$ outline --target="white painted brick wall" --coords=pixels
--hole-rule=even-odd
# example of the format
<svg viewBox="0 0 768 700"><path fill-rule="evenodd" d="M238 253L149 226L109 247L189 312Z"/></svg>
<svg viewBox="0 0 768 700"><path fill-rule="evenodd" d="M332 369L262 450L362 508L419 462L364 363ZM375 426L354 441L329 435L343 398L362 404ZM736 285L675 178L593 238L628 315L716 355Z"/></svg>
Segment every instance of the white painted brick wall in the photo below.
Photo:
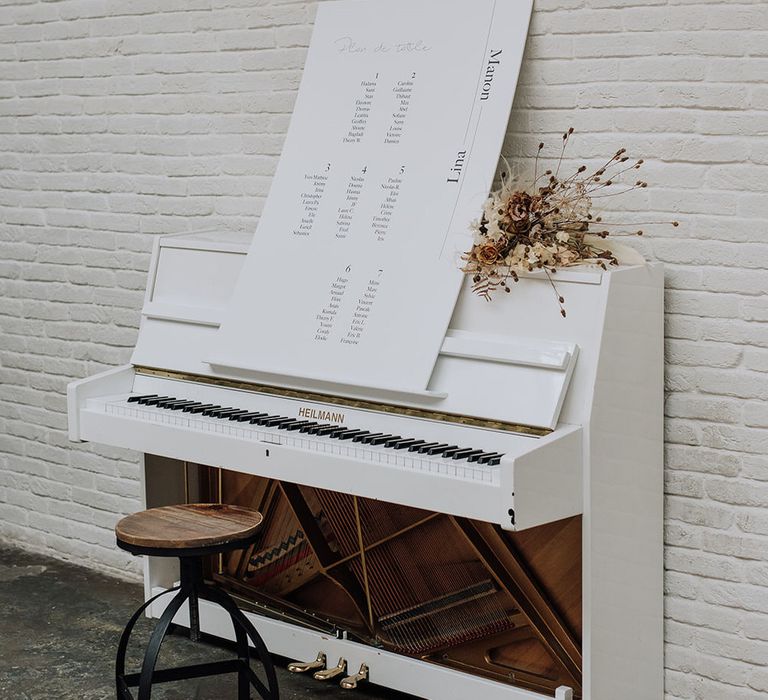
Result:
<svg viewBox="0 0 768 700"><path fill-rule="evenodd" d="M253 231L279 154L309 38L314 4L287 0L0 0L0 538L123 575L137 575L137 564L114 549L111 528L117 518L138 508L137 461L132 453L93 445L73 446L67 443L64 391L68 381L126 361L134 343L153 234L216 226ZM668 304L667 497L667 695L668 699L740 700L768 693L768 201L768 5L762 0L537 0L506 151L512 158L532 153L541 137L556 144L560 130L575 126L574 158L599 158L622 146L647 159L646 176L655 187L614 204L628 220L679 218L682 224L636 241L646 255L667 263Z"/></svg>

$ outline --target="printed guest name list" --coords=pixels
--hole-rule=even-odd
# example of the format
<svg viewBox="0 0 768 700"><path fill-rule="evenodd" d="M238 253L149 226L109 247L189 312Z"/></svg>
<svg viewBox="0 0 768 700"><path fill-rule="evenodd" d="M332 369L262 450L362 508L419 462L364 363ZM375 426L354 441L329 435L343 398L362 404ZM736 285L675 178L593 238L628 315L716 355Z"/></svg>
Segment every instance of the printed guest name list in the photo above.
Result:
<svg viewBox="0 0 768 700"><path fill-rule="evenodd" d="M320 3L300 89L283 151L254 240L210 358L212 363L264 373L369 387L419 392L426 388L461 285L460 253L469 246L468 223L476 218L491 185L510 110L530 13L530 0L443 2L436 0L343 0Z"/></svg>

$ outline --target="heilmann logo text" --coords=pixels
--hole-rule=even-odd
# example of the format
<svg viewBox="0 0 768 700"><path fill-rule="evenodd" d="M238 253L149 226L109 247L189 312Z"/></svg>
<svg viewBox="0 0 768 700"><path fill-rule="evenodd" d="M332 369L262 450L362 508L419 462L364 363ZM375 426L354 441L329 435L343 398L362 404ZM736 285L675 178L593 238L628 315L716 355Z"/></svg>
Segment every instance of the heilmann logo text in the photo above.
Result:
<svg viewBox="0 0 768 700"><path fill-rule="evenodd" d="M301 407L298 411L298 417L322 421L331 422L337 424L343 424L345 420L345 416L344 413L328 411L329 410L307 407Z"/></svg>

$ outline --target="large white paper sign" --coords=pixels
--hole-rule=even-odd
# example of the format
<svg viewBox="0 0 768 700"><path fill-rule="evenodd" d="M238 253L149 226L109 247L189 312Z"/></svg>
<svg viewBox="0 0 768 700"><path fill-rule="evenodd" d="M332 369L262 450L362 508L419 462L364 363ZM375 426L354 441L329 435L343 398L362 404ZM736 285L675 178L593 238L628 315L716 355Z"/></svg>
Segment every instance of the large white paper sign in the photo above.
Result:
<svg viewBox="0 0 768 700"><path fill-rule="evenodd" d="M278 168L251 248L209 361L223 366L372 387L418 391L426 388L461 285L460 255L470 244L468 224L477 217L492 181L510 111L530 15L530 0L346 0L320 3L299 93Z"/></svg>

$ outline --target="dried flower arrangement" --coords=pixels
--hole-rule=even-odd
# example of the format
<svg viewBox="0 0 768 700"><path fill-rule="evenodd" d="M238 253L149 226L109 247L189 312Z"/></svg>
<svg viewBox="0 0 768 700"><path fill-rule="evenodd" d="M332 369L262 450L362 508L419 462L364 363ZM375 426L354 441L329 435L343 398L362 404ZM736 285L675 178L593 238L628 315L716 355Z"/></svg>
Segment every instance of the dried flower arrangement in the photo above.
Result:
<svg viewBox="0 0 768 700"><path fill-rule="evenodd" d="M545 144L539 143L532 184L527 188L514 181L508 171L501 173L501 187L490 194L480 218L470 224L474 235L472 248L462 256L464 272L472 275L473 291L488 300L499 290L510 292L510 281L518 282L520 272L544 271L551 283L560 307L561 315L565 317L564 298L559 294L551 276L559 268L591 264L606 268L619 263L613 252L600 246L600 240L610 235L642 235L643 231L608 231L602 217L592 214L593 198L622 194L648 186L642 179L626 185L621 181L622 175L641 168L643 159L630 162L625 149L621 148L604 164L588 174L588 167L583 165L567 178L559 175L569 140L575 130L571 128L563 134L560 155L554 169L538 174L539 158ZM614 184L624 186L609 190Z"/></svg>

